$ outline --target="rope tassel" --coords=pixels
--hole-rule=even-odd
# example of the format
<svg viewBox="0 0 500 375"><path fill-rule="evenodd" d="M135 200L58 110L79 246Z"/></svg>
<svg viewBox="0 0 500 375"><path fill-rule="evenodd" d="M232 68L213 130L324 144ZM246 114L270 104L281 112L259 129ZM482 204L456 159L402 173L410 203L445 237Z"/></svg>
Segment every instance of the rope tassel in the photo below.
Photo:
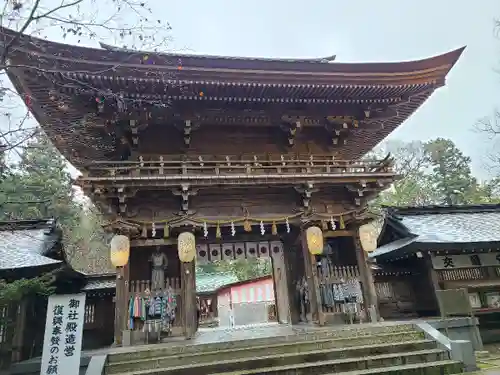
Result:
<svg viewBox="0 0 500 375"><path fill-rule="evenodd" d="M221 238L221 231L219 223L217 223L216 232L216 238Z"/></svg>
<svg viewBox="0 0 500 375"><path fill-rule="evenodd" d="M276 222L274 221L273 220L272 227L272 235L276 235L278 234Z"/></svg>
<svg viewBox="0 0 500 375"><path fill-rule="evenodd" d="M346 229L345 228L345 223L343 217L344 216L340 216L339 221L339 228L342 230Z"/></svg>

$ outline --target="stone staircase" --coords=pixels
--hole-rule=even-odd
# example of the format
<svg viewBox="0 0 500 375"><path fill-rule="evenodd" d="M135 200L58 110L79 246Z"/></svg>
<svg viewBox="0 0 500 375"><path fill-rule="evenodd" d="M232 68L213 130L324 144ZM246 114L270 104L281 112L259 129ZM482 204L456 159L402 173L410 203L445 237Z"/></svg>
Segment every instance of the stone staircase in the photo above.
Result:
<svg viewBox="0 0 500 375"><path fill-rule="evenodd" d="M361 375L365 374L398 375L408 374L417 375L440 375L461 373L462 365L458 362L450 360L448 352L439 348L434 341L425 339L423 334L410 324L398 325L371 325L339 329L325 329L301 332L292 335L196 345L160 346L148 349L110 354L105 370L105 375L229 375L262 374L277 375L290 374L325 375L330 374Z"/></svg>

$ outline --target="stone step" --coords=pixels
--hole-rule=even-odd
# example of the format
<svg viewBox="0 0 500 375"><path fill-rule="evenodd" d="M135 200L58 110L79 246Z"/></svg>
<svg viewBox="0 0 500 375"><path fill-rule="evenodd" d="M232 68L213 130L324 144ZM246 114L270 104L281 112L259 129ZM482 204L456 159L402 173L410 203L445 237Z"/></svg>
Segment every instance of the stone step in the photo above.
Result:
<svg viewBox="0 0 500 375"><path fill-rule="evenodd" d="M239 348L222 351L205 352L196 354L184 354L113 363L108 364L106 368L106 375L122 374L123 372L145 370L157 368L167 368L191 366L195 367L205 364L227 362L227 366L231 366L236 360L238 368L250 368L256 366L255 359L260 358L264 363L263 367L268 367L267 362L273 365L277 363L297 363L346 358L359 358L376 355L416 351L436 348L436 343L430 340L398 341L391 340L391 343L381 344L366 343L366 345L348 347L333 340L326 339L321 341L300 343L291 343L269 346L259 346L247 348ZM408 340L408 335L398 337Z"/></svg>
<svg viewBox="0 0 500 375"><path fill-rule="evenodd" d="M119 352L108 355L108 362L112 363L177 355L182 354L221 351L238 348L247 348L255 346L269 346L281 344L319 341L328 339L336 341L339 345L354 346L364 345L370 343L374 344L392 342L388 339L393 336L400 341L407 341L413 338L423 338L423 334L416 330L413 324L382 324L378 325L354 326L347 328L335 329L295 330L293 334L287 335L240 340L198 344L194 343L190 344L183 343L179 345L157 344L134 348L134 351L129 351L123 350ZM406 339L403 337L407 335Z"/></svg>
<svg viewBox="0 0 500 375"><path fill-rule="evenodd" d="M370 356L359 358L345 358L330 360L319 360L324 357L308 354L305 358L302 356L264 357L240 361L236 360L185 366L174 367L161 369L161 368L123 373L121 375L205 375L209 374L232 375L262 374L277 375L286 375L291 374L312 375L336 374L345 372L397 366L430 362L449 361L447 352L440 349L427 349L418 351ZM303 362L304 358L308 362Z"/></svg>
<svg viewBox="0 0 500 375"><path fill-rule="evenodd" d="M375 368L364 370L358 370L340 373L343 375L450 375L462 373L463 365L459 362L451 360L446 360L444 361L412 364L381 368ZM338 375L335 373L323 374L326 375ZM244 373L238 373L238 375L243 374Z"/></svg>

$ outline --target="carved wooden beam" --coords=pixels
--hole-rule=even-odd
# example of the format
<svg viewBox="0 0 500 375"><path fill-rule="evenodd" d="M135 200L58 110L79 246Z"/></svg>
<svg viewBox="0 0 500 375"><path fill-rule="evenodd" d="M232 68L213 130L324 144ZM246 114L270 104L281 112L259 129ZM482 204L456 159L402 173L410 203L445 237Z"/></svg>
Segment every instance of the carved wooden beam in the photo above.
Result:
<svg viewBox="0 0 500 375"><path fill-rule="evenodd" d="M347 144L347 138L349 134L349 129L358 128L359 126L359 120L352 116L329 116L325 118L324 125L325 128L328 132L331 138L333 145L343 144Z"/></svg>
<svg viewBox="0 0 500 375"><path fill-rule="evenodd" d="M174 121L174 126L182 132L185 146L189 147L191 143L192 132L196 129L200 127L200 122L194 120L190 118L185 118L184 120L178 121L180 120Z"/></svg>
<svg viewBox="0 0 500 375"><path fill-rule="evenodd" d="M319 189L314 187L314 184L311 182L307 182L306 184L298 186L295 187L295 190L301 194L303 207L305 211L309 211L310 209L310 202L312 195L312 193L319 191Z"/></svg>
<svg viewBox="0 0 500 375"><path fill-rule="evenodd" d="M295 144L295 140L297 136L303 128L304 118L303 116L293 116L285 115L281 117L281 128L285 133L287 137L288 142L288 146L293 147Z"/></svg>
<svg viewBox="0 0 500 375"><path fill-rule="evenodd" d="M181 196L181 212L189 214L193 213L189 210L189 197L197 195L198 191L199 190L193 189L191 188L189 184L182 184L180 188L181 189L172 189L172 193L177 196Z"/></svg>
<svg viewBox="0 0 500 375"><path fill-rule="evenodd" d="M124 220L118 217L110 221L102 226L106 233L122 234L131 238L135 238L139 236L141 231L141 227L137 224L133 224Z"/></svg>

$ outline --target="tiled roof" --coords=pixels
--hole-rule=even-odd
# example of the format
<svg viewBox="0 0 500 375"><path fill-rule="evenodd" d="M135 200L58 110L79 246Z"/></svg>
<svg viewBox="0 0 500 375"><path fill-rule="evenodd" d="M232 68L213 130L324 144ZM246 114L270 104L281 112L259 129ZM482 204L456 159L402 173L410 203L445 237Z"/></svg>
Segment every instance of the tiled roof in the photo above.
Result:
<svg viewBox="0 0 500 375"><path fill-rule="evenodd" d="M83 289L84 291L88 291L106 289L112 289L116 288L116 280L114 279L97 279L95 280L89 280L86 285Z"/></svg>
<svg viewBox="0 0 500 375"><path fill-rule="evenodd" d="M238 281L238 278L234 275L230 273L219 273L215 274L207 273L198 273L196 276L196 289L197 293L207 293L212 292L224 286ZM102 278L89 279L88 284L82 289L88 291L112 288L116 288L116 281L110 277Z"/></svg>
<svg viewBox="0 0 500 375"><path fill-rule="evenodd" d="M500 242L500 205L488 205L441 206L411 207L388 207L388 212L385 219L385 230L390 231L393 226L399 227L399 232L406 232L402 238L393 242L384 244L368 256L372 258L406 247L412 244L467 243L479 243ZM384 237L382 232L380 238Z"/></svg>
<svg viewBox="0 0 500 375"><path fill-rule="evenodd" d="M377 248L377 249L369 253L368 254L368 258L376 258L383 255L388 254L396 250L398 250L403 249L412 244L416 242L417 238L415 237L413 238L405 238L394 241Z"/></svg>
<svg viewBox="0 0 500 375"><path fill-rule="evenodd" d="M10 269L42 266L52 264L61 263L61 260L55 260L45 256L60 240L60 235L54 231L54 222L51 220L29 220L31 221L0 222L0 269Z"/></svg>
<svg viewBox="0 0 500 375"><path fill-rule="evenodd" d="M198 273L196 276L196 289L197 293L203 293L212 292L224 286L238 281L237 276L231 273L219 273L215 274L207 273Z"/></svg>

